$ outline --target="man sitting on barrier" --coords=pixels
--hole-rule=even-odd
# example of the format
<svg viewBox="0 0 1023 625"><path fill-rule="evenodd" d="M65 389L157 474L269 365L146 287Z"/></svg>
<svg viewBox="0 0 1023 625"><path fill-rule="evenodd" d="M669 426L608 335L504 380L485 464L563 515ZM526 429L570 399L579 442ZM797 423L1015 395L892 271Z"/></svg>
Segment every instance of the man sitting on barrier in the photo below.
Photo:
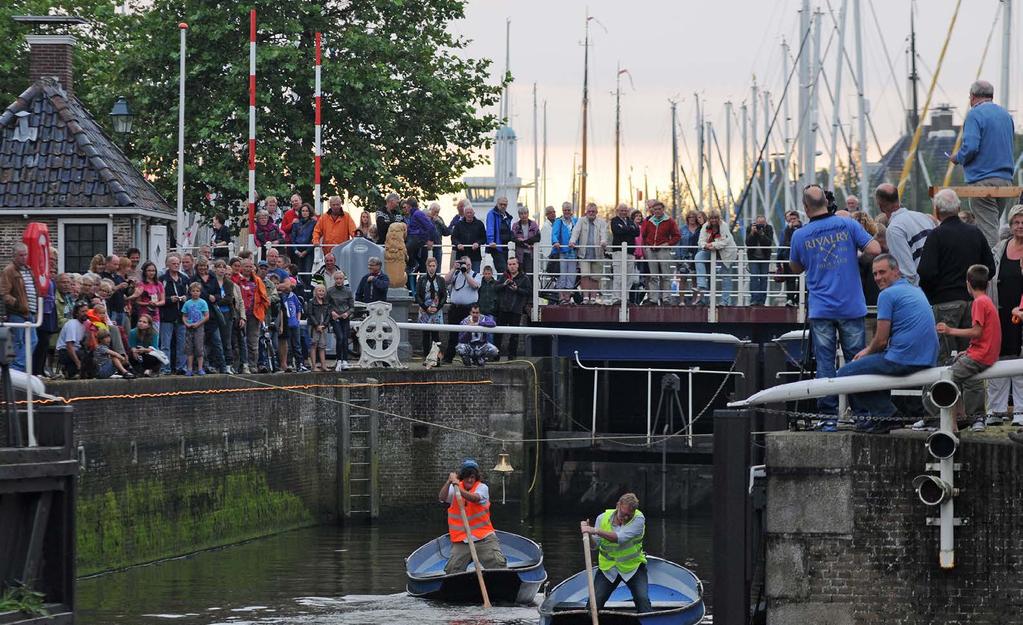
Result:
<svg viewBox="0 0 1023 625"><path fill-rule="evenodd" d="M500 351L493 343L492 335L480 330L487 328L492 328L497 325L491 316L481 314L479 303L473 303L470 308L470 314L461 321L459 325L466 326L466 330L459 333L459 342L455 350L461 358L465 366L484 366L487 360L497 360Z"/></svg>
<svg viewBox="0 0 1023 625"><path fill-rule="evenodd" d="M938 341L931 307L922 290L908 282L901 274L898 263L892 255L882 254L873 259L873 276L880 290L877 307L877 326L872 341L849 362L838 370L837 377L870 374L904 376L922 369L935 366L938 352ZM853 394L848 397L857 420L856 429L861 432L886 433L897 425L899 414L891 399L890 391L884 390Z"/></svg>

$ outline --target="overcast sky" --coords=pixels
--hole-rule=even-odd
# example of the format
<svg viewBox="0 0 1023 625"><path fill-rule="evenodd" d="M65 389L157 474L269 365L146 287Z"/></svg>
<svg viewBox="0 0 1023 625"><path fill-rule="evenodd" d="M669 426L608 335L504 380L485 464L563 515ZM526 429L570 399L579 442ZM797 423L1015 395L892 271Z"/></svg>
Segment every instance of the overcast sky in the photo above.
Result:
<svg viewBox="0 0 1023 625"><path fill-rule="evenodd" d="M639 189L646 173L650 192L670 188L671 151L669 98L677 98L680 125L688 146L681 145L681 161L692 179L695 175L689 148L695 148L695 95L698 91L725 152L725 101L748 102L753 75L778 103L783 82L781 42L788 39L794 57L800 44L798 0L470 0L466 18L452 25L452 30L471 39L466 55L495 59L493 76L497 81L505 63L505 18L511 18L512 124L518 135L518 175L531 180L533 165L532 89L535 81L540 102L548 101L548 205L569 198L573 155L580 151L584 19L587 9L600 23L591 22L589 196L604 205L614 201L614 91L617 64L631 73L633 85L623 81L622 196L628 197L630 171L634 188ZM865 80L873 124L884 150L898 137L903 116L897 90L906 92L910 0L862 0ZM976 75L984 46L1000 4L999 0L964 0L931 104L950 103L956 107L957 122L965 112L968 87ZM926 0L918 3L917 24L921 108L955 7L955 0ZM1001 96L1000 74L1002 34L998 23L982 74L995 84L997 100ZM842 124L855 125L856 98L848 71L842 79ZM741 188L742 154L738 126L733 126L732 187ZM823 10L822 49L836 32L827 2L810 2ZM829 82L834 88L836 37L823 66ZM833 104L825 97L819 122L823 130L830 130ZM1019 36L1013 42L1013 74L1019 76ZM851 0L846 41L853 59L852 4ZM1011 88L1011 108L1016 109L1022 92L1018 84ZM790 116L796 118L796 90L790 90ZM520 201L533 205L532 191L523 191ZM882 47L882 36L894 67L894 78ZM829 0L836 20L842 0ZM475 175L490 175L492 167L474 169ZM762 101L758 113L761 134L764 128ZM724 185L723 173L714 171L718 185ZM827 155L818 158L818 167L827 167ZM879 156L871 139L870 160ZM1013 20L1017 25L1022 7L1017 6Z"/></svg>

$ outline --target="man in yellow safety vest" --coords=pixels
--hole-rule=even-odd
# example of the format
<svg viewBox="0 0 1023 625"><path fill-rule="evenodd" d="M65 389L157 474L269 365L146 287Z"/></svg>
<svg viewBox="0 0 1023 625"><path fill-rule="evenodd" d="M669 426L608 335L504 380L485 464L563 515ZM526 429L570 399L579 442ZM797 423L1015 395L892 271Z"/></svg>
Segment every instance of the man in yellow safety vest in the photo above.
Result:
<svg viewBox="0 0 1023 625"><path fill-rule="evenodd" d="M581 532L596 537L600 575L595 575L594 582L595 598L598 610L603 607L618 584L624 581L632 594L634 604L638 613L652 612L649 596L646 557L642 547L645 533L645 517L638 509L638 499L634 493L626 493L619 498L616 508L607 510L598 516L593 527L588 524L588 520L581 523Z"/></svg>
<svg viewBox="0 0 1023 625"><path fill-rule="evenodd" d="M465 459L458 473L452 471L439 492L439 501L448 504L447 515L449 533L452 543L451 554L445 567L445 573L450 574L464 572L472 561L468 543L469 537L466 532L460 510L455 495L455 489L458 488L463 498L470 531L480 563L484 569L507 568L507 560L500 547L500 543L490 520L490 503L488 486L480 481L479 465L474 459Z"/></svg>

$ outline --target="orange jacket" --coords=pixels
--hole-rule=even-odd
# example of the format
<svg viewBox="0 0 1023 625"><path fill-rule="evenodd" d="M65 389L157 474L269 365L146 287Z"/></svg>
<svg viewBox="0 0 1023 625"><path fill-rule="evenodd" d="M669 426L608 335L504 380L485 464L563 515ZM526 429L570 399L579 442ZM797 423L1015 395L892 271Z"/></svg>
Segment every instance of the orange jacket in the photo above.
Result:
<svg viewBox="0 0 1023 625"><path fill-rule="evenodd" d="M328 212L319 217L314 228L312 239L313 243L321 244L324 248L324 254L329 253L334 246L345 242L353 238L357 229L354 221L348 213L343 212L337 218Z"/></svg>
<svg viewBox="0 0 1023 625"><path fill-rule="evenodd" d="M490 500L483 504L476 503L464 500L465 509L473 539L480 540L488 536L494 532L490 517ZM467 538L457 500L454 496L448 510L448 522L450 539L453 543L464 542ZM468 492L474 493L482 482L476 481L473 486ZM464 488L464 484L459 481L459 487Z"/></svg>

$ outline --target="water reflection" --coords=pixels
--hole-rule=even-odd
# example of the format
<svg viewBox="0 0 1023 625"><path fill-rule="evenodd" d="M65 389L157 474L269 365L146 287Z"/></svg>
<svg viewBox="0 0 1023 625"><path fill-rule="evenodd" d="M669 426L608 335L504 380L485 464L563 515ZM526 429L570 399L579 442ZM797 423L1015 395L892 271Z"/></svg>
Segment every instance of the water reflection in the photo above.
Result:
<svg viewBox="0 0 1023 625"><path fill-rule="evenodd" d="M354 625L359 624L390 625L517 625L537 622L536 607L497 607L491 610L473 607L451 607L405 596L404 557L424 542L445 532L442 509L368 525L328 526L295 531L233 547L80 581L77 586L78 623L86 625L178 623L191 625L304 624ZM549 578L554 585L583 567L577 518L560 515L521 523L514 507L495 507L494 526L531 537L543 545ZM711 566L711 524L709 513L661 518L648 516L646 551L689 566L707 583ZM600 511L585 511L592 520Z"/></svg>

